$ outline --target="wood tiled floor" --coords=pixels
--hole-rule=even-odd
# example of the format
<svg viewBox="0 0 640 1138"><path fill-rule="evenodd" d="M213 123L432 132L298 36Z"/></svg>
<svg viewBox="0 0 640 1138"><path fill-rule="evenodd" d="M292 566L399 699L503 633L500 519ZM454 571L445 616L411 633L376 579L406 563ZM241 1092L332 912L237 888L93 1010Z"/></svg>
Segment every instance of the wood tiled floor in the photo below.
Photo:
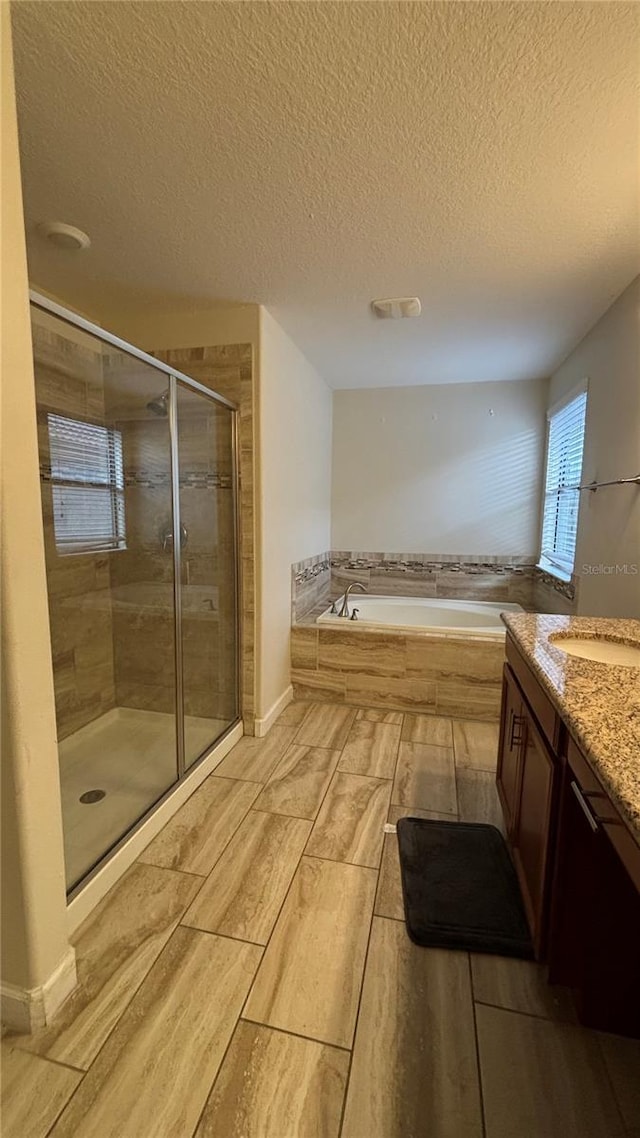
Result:
<svg viewBox="0 0 640 1138"><path fill-rule="evenodd" d="M3 1039L3 1138L359 1138L635 1138L640 1134L640 1044L587 1031L577 1025L568 993L547 987L542 969L527 962L417 948L405 932L395 835L383 829L403 815L500 822L494 780L497 731L491 724L321 704L291 704L265 740L244 739L193 795L97 908L75 936L80 983L51 1026L34 1036Z"/></svg>

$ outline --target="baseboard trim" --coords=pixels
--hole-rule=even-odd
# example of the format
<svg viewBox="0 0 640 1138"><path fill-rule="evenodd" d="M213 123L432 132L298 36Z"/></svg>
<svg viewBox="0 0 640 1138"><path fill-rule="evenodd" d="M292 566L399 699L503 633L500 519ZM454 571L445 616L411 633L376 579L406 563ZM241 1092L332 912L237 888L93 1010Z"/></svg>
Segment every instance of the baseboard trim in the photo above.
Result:
<svg viewBox="0 0 640 1138"><path fill-rule="evenodd" d="M167 797L147 820L136 830L95 874L69 903L67 907L67 914L69 935L76 929L170 819L218 765L243 735L242 723L238 723Z"/></svg>
<svg viewBox="0 0 640 1138"><path fill-rule="evenodd" d="M42 985L29 989L0 981L0 1002L2 1025L22 1034L30 1034L50 1023L57 1010L76 986L77 982L75 950L70 946L59 965Z"/></svg>
<svg viewBox="0 0 640 1138"><path fill-rule="evenodd" d="M264 737L280 714L293 700L293 688L290 684L279 698L275 702L264 717L255 719L255 737Z"/></svg>

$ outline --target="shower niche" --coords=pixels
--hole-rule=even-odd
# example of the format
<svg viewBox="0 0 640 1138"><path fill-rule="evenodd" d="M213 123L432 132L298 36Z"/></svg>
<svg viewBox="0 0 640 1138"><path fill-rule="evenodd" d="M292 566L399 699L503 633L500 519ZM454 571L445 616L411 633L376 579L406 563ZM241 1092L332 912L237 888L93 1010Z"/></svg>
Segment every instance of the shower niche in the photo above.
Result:
<svg viewBox="0 0 640 1138"><path fill-rule="evenodd" d="M236 415L233 405L193 380L32 293L32 327L43 517L68 891L73 894L239 719L238 624L238 565Z"/></svg>

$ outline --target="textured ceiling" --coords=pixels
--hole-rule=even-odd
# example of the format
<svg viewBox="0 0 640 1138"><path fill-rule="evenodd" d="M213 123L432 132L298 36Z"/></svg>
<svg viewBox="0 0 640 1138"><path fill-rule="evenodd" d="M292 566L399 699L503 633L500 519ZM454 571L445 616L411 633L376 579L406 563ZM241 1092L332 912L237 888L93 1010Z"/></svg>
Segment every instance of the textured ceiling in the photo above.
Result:
<svg viewBox="0 0 640 1138"><path fill-rule="evenodd" d="M640 6L634 3L182 2L21 2L12 6L31 279L112 324L130 306L153 305L160 311L203 308L213 301L258 302L267 305L332 386L345 387L520 378L548 374L638 272L638 66ZM44 218L68 220L91 233L91 251L75 255L47 249L33 229ZM373 297L415 294L422 298L422 318L377 323L367 308Z"/></svg>

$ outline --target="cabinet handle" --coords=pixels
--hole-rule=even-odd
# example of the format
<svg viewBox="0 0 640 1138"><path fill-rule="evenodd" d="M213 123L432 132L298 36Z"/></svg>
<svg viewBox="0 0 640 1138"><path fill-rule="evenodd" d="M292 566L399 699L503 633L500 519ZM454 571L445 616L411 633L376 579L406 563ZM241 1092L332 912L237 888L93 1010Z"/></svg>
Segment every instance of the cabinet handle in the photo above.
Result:
<svg viewBox="0 0 640 1138"><path fill-rule="evenodd" d="M576 782L572 780L570 785L573 792L589 824L591 829L594 833L598 831L599 827L597 821L590 810L589 806Z"/></svg>
<svg viewBox="0 0 640 1138"><path fill-rule="evenodd" d="M512 720L510 734L510 740L509 745L510 749L516 746L522 745L524 736L520 734L516 736L516 729L517 725L524 725L524 716L520 715L516 715L512 713Z"/></svg>

